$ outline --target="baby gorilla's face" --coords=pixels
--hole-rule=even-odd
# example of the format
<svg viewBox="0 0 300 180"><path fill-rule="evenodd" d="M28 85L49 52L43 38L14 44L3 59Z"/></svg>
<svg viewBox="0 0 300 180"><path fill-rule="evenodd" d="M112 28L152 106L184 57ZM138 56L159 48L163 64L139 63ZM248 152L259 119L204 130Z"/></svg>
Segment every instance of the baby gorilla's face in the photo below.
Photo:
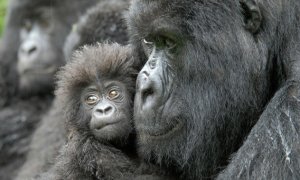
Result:
<svg viewBox="0 0 300 180"><path fill-rule="evenodd" d="M124 83L116 81L110 81L102 81L99 83L89 86L83 90L81 97L81 101L86 112L89 116L88 125L92 134L99 140L112 141L126 139L132 130L131 113L131 102L130 104L131 96L129 92L128 92Z"/></svg>

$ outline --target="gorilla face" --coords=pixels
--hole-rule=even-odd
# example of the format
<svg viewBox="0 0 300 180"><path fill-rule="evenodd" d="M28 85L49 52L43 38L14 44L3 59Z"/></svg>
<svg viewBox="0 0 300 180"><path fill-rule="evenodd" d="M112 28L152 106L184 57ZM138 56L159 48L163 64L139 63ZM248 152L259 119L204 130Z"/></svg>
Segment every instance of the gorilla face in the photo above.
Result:
<svg viewBox="0 0 300 180"><path fill-rule="evenodd" d="M48 91L53 85L53 77L58 68L63 64L62 53L58 45L59 41L55 42L58 36L64 35L64 31L58 33L57 31L64 26L60 24L53 17L53 11L50 7L46 9L42 8L35 11L32 16L31 15L24 19L23 26L20 31L20 38L21 42L18 53L18 59L17 68L20 78L19 86L22 93L25 94L30 92L31 93L42 91Z"/></svg>
<svg viewBox="0 0 300 180"><path fill-rule="evenodd" d="M224 4L216 4L212 2L176 1L154 1L141 0L133 2L127 18L132 41L141 60L147 59L145 65L138 75L135 102L135 123L139 137L141 154L148 159L151 155L159 162L164 159L178 162L178 166L193 165L193 163L199 164L199 171L213 167L220 164L221 159L234 149L242 140L245 133L249 132L251 125L256 119L261 111L261 108L267 100L268 78L265 71L267 64L265 52L257 50L262 45L255 42L253 36L244 26L247 19L243 19L243 14L239 9L241 4L233 2L224 2ZM246 127L243 132L239 131L241 127Z"/></svg>
<svg viewBox="0 0 300 180"><path fill-rule="evenodd" d="M138 76L137 83L137 91L135 101L136 116L142 115L148 119L142 122L138 121L136 123L138 128L141 128L141 134L155 138L162 138L166 136L170 136L183 128L183 122L178 120L178 116L179 116L173 108L177 109L176 106L180 106L180 102L177 102L174 108L173 100L173 91L176 85L174 85L175 65L169 62L174 62L176 53L180 47L180 45L175 37L167 37L163 35L159 35L154 39L143 39L142 41L145 53L148 57L148 60ZM160 121L161 116L165 116L163 111L172 112L172 114L168 114L168 118L163 121ZM169 106L172 104L173 107Z"/></svg>
<svg viewBox="0 0 300 180"><path fill-rule="evenodd" d="M84 109L84 113L86 117L86 123L91 132L97 139L107 141L117 139L117 140L127 138L132 129L131 126L131 114L129 109L131 97L124 84L120 82L116 81L104 81L104 83L99 86L90 86L84 89L81 97L81 101L85 110Z"/></svg>

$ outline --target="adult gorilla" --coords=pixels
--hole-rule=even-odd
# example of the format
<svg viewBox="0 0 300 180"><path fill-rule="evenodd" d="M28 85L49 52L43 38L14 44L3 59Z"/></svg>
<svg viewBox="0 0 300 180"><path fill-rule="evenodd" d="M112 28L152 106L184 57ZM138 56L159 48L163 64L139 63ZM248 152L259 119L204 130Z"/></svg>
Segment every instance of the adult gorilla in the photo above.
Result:
<svg viewBox="0 0 300 180"><path fill-rule="evenodd" d="M283 2L279 0L237 0L209 1L191 0L184 1L178 0L134 0L128 15L128 21L131 38L140 59L144 60L148 59L144 67L139 73L135 103L136 128L139 136L139 152L145 159L165 167L170 172L175 172L183 179L210 179L218 176L218 179L300 179L300 140L299 135L300 121L299 61L300 33L300 0L291 0ZM231 162L227 162L233 153L236 153Z"/></svg>
<svg viewBox="0 0 300 180"><path fill-rule="evenodd" d="M127 40L126 24L123 21L122 15L124 10L128 8L129 4L127 0L119 1L121 0L101 0L94 6L88 9L86 13L80 17L80 19L69 34L64 46L65 58L69 59L73 51L86 44L96 44L96 42L111 41L116 41L125 44ZM49 111L42 119L39 126L33 134L31 143L29 147L29 152L27 155L27 160L19 171L16 179L29 179L43 172L48 170L50 166L54 163L55 158L58 154L60 149L65 143L65 133L64 119L65 119L61 108L57 103L57 99L56 97Z"/></svg>
<svg viewBox="0 0 300 180"><path fill-rule="evenodd" d="M108 41L113 42L117 42L123 45L128 44L128 39L126 23L123 16L124 11L128 9L129 5L129 0L102 0L97 5L87 11L74 26L72 30L66 39L64 46L64 54L67 61L71 58L73 51L77 50L81 47L85 45L92 45L98 42L103 42Z"/></svg>
<svg viewBox="0 0 300 180"><path fill-rule="evenodd" d="M64 57L62 53L62 48L65 38L69 32L73 24L85 10L99 0L79 1L75 3L70 0L11 0L9 3L6 21L6 27L0 47L0 119L1 126L0 139L0 167L0 179L10 179L14 174L18 168L25 160L24 156L28 150L28 146L32 132L36 126L41 117L49 107L53 98L52 92L53 88L53 76L56 71L64 62Z"/></svg>

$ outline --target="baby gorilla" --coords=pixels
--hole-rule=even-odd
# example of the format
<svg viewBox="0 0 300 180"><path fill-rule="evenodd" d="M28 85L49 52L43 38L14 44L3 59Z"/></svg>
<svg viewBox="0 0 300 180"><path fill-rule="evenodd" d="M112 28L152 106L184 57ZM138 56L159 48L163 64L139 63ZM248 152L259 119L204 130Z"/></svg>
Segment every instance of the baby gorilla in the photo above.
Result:
<svg viewBox="0 0 300 180"><path fill-rule="evenodd" d="M72 60L59 73L56 94L61 104L58 104L65 110L66 125L69 136L68 142L63 148L57 162L49 172L42 175L41 179L119 179L124 177L128 177L137 169L133 134L132 109L133 105L132 102L135 90L135 81L137 73L131 53L131 48L128 46L122 46L116 44L99 44L95 46L85 46L82 50L75 52Z"/></svg>

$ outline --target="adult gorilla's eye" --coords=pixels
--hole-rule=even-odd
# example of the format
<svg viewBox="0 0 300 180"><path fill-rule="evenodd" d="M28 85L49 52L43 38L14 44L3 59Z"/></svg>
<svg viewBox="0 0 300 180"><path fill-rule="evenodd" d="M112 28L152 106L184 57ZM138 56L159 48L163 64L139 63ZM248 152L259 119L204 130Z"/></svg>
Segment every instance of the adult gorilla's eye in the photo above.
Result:
<svg viewBox="0 0 300 180"><path fill-rule="evenodd" d="M86 97L85 102L85 103L89 105L93 105L97 103L99 101L99 97L95 95L90 95Z"/></svg>
<svg viewBox="0 0 300 180"><path fill-rule="evenodd" d="M171 38L165 38L165 44L166 48L171 49L175 48L177 44L176 43L175 41L170 39Z"/></svg>
<svg viewBox="0 0 300 180"><path fill-rule="evenodd" d="M43 19L39 21L40 26L46 29L46 28L50 27L48 26L50 25L48 20L44 19Z"/></svg>
<svg viewBox="0 0 300 180"><path fill-rule="evenodd" d="M147 45L153 45L155 43L147 39L143 39L143 43Z"/></svg>
<svg viewBox="0 0 300 180"><path fill-rule="evenodd" d="M111 90L108 95L108 96L110 99L114 99L118 97L119 96L119 92L116 90Z"/></svg>
<svg viewBox="0 0 300 180"><path fill-rule="evenodd" d="M177 45L175 41L170 38L163 36L162 36L158 38L157 41L157 46L163 48L169 49L170 50L174 49Z"/></svg>
<svg viewBox="0 0 300 180"><path fill-rule="evenodd" d="M26 31L30 31L32 28L32 22L28 20L25 20L23 24L23 28L27 29L26 30Z"/></svg>

